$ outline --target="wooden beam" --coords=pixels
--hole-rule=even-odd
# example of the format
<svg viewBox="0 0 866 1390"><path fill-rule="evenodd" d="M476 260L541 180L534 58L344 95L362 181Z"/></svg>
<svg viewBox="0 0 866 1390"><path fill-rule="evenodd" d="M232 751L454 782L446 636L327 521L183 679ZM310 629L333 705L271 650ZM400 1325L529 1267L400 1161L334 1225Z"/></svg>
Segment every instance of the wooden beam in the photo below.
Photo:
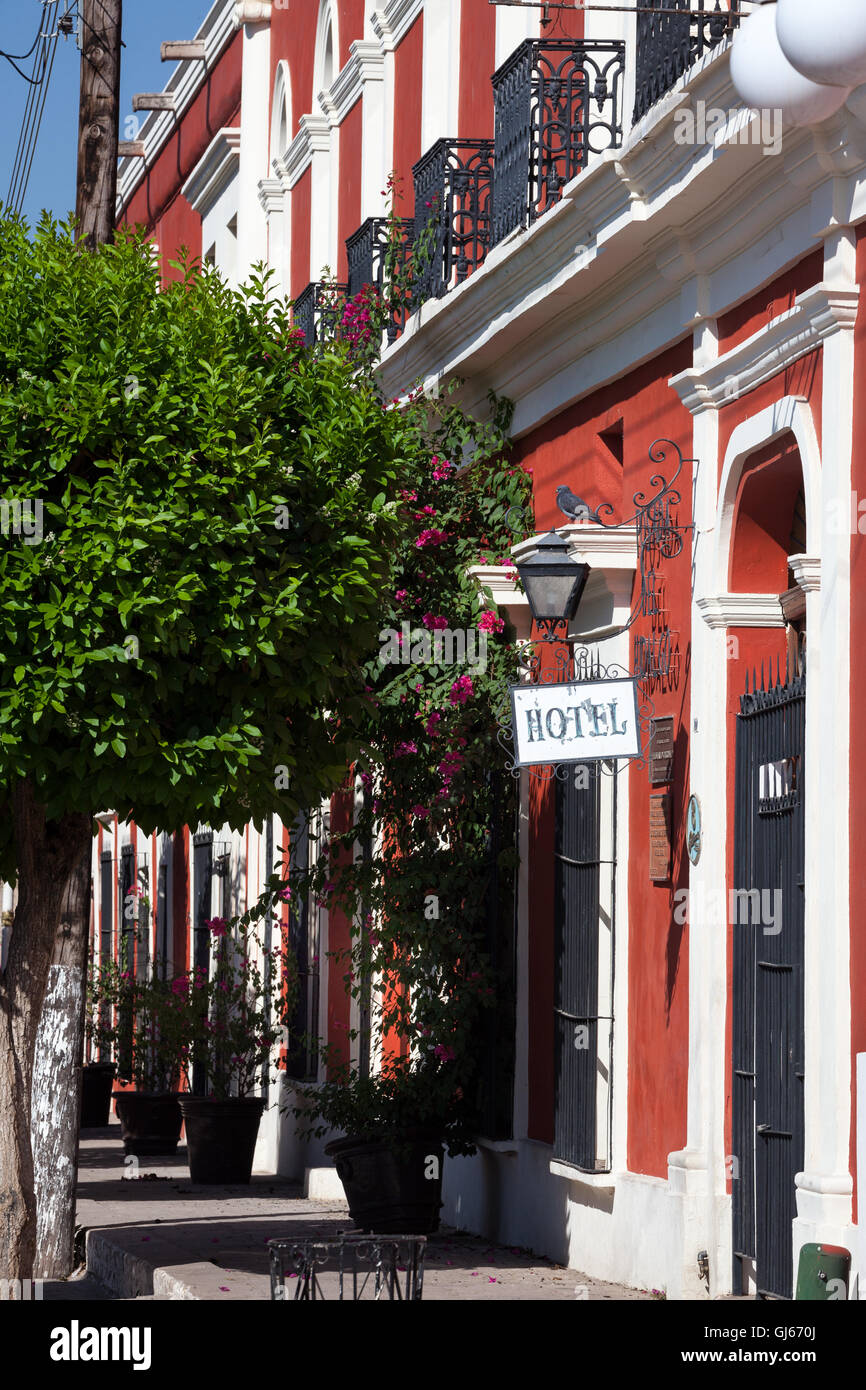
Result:
<svg viewBox="0 0 866 1390"><path fill-rule="evenodd" d="M166 41L161 44L161 61L165 62L170 61L191 60L206 61L206 40L192 40L190 41Z"/></svg>
<svg viewBox="0 0 866 1390"><path fill-rule="evenodd" d="M137 157L144 158L146 153L145 144L143 141L120 141L118 145L118 158L133 158Z"/></svg>
<svg viewBox="0 0 866 1390"><path fill-rule="evenodd" d="M134 111L173 111L176 107L176 94L172 92L162 92L164 93L143 94L139 93L133 96L132 105Z"/></svg>
<svg viewBox="0 0 866 1390"><path fill-rule="evenodd" d="M76 207L78 222L76 237L89 249L109 241L113 235L116 197L122 0L82 0L80 10L83 38L82 47Z"/></svg>

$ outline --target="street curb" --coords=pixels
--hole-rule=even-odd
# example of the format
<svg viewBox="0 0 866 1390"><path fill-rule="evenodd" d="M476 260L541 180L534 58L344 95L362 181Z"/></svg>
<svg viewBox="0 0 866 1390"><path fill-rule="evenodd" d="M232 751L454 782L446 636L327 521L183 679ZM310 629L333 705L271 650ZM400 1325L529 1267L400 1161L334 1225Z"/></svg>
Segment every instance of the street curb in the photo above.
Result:
<svg viewBox="0 0 866 1390"><path fill-rule="evenodd" d="M99 1282L120 1299L133 1299L148 1295L171 1300L198 1300L199 1296L191 1288L168 1269L132 1253L102 1230L88 1230L86 1234L86 1268Z"/></svg>

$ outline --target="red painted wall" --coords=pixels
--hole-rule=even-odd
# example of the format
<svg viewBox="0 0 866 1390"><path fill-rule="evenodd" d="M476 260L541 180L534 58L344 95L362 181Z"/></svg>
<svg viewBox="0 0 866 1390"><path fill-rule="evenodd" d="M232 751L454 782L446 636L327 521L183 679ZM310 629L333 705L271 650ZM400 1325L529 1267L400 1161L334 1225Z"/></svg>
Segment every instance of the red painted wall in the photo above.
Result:
<svg viewBox="0 0 866 1390"><path fill-rule="evenodd" d="M484 0L463 0L460 27L460 76L458 134L465 138L484 139L493 137L493 96L491 80L495 64L495 48L496 8Z"/></svg>
<svg viewBox="0 0 866 1390"><path fill-rule="evenodd" d="M311 249L310 232L312 175L309 167L292 190L291 218L292 222L291 249L291 297L296 299L310 281L310 263Z"/></svg>
<svg viewBox="0 0 866 1390"><path fill-rule="evenodd" d="M423 13L409 30L395 51L395 106L393 168L401 182L399 186L404 196L397 204L398 215L411 216L414 209L414 195L412 179L412 166L421 157L422 94Z"/></svg>
<svg viewBox="0 0 866 1390"><path fill-rule="evenodd" d="M352 42L363 38L364 22L364 0L338 0L338 24L339 58L338 69L343 67L348 60L350 47Z"/></svg>
<svg viewBox="0 0 866 1390"><path fill-rule="evenodd" d="M772 320L793 307L796 297L810 287L821 282L823 275L823 252L819 250L812 254L719 318L718 325L720 355L745 341Z"/></svg>
<svg viewBox="0 0 866 1390"><path fill-rule="evenodd" d="M656 715L674 715L676 744L675 779L672 787L674 860L671 881L657 885L649 880L649 788L645 771L622 772L630 778L629 869L629 1170L666 1176L668 1153L685 1143L688 1051L688 967L686 929L674 921L674 892L686 882L681 832L688 785L690 543L687 536L681 556L664 563L669 628L678 635L680 664L676 681L652 691ZM572 407L518 442L517 457L533 471L537 531L564 523L555 501L556 486L565 482L592 506L611 501L617 522L633 514L632 497L659 470L671 478L676 466L675 455L664 465L649 461L648 449L660 437L676 439L686 457L690 454L691 418L667 382L691 363L691 343L687 340L650 363ZM554 815L553 794L534 785L530 792L529 1136L550 1143L553 1129ZM679 523L690 522L691 475L688 463L680 476ZM647 633L649 620L639 620L634 633Z"/></svg>
<svg viewBox="0 0 866 1390"><path fill-rule="evenodd" d="M337 281L345 284L349 276L345 239L358 230L361 220L361 167L363 120L363 99L355 103L340 127L340 178L339 185Z"/></svg>
<svg viewBox="0 0 866 1390"><path fill-rule="evenodd" d="M176 274L166 269L166 260L175 258L181 245L185 245L197 255L201 254L201 221L180 193L180 189L219 130L239 121L241 89L242 35L238 33L224 52L150 169L146 173L119 219L122 224L142 224L155 234L160 247L166 279Z"/></svg>
<svg viewBox="0 0 866 1390"><path fill-rule="evenodd" d="M273 6L271 16L271 95L272 99L276 71L280 60L286 60L290 70L291 88L290 139L296 134L300 117L313 110L313 76L318 10L318 6L308 0L301 0L287 9Z"/></svg>

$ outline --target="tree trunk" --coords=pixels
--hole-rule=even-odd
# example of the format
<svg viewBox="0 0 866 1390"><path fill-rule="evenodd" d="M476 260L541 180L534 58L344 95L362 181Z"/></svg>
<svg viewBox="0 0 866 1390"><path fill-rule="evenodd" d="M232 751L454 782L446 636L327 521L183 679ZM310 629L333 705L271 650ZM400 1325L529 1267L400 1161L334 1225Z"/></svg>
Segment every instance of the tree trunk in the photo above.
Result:
<svg viewBox="0 0 866 1390"><path fill-rule="evenodd" d="M91 847L89 838L86 851L70 877L38 1031L34 1063L31 1126L37 1208L37 1241L36 1278L65 1279L74 1269L75 1192L77 1181L86 980L91 898Z"/></svg>
<svg viewBox="0 0 866 1390"><path fill-rule="evenodd" d="M33 1063L37 1032L50 971L61 912L70 879L89 845L92 818L82 812L48 823L29 779L22 779L15 787L12 803L19 895L5 972L0 977L0 1281L32 1279L36 1249L36 1205L30 1132Z"/></svg>

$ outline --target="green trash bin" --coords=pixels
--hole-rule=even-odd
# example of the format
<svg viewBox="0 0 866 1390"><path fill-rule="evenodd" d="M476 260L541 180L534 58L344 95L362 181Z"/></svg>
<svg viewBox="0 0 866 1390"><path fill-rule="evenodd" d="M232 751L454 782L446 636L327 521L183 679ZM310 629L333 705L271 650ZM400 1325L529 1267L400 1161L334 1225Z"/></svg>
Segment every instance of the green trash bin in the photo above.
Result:
<svg viewBox="0 0 866 1390"><path fill-rule="evenodd" d="M827 1301L846 1301L848 1296L851 1261L850 1252L844 1248L821 1244L805 1244L800 1251L796 1296L796 1300Z"/></svg>

